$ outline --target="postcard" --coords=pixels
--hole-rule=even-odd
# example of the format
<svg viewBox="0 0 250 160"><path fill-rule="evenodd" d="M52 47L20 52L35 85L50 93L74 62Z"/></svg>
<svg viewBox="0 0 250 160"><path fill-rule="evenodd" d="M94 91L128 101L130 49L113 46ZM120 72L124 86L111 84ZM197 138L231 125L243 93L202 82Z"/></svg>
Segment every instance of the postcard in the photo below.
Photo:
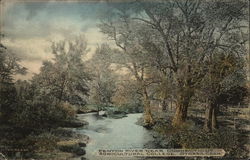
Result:
<svg viewBox="0 0 250 160"><path fill-rule="evenodd" d="M249 138L250 134L250 69L249 34L249 1L245 0L61 0L0 0L0 136L0 160L32 160L36 159L61 160L165 160L172 159L179 160L183 159L206 160L222 159L229 160L248 159L250 148Z"/></svg>

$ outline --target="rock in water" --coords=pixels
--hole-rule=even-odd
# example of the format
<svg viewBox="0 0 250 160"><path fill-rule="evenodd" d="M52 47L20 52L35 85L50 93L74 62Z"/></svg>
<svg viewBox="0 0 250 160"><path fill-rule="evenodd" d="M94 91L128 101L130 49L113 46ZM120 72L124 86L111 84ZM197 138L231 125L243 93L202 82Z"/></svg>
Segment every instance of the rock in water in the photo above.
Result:
<svg viewBox="0 0 250 160"><path fill-rule="evenodd" d="M86 143L82 142L80 142L78 143L80 147L86 147Z"/></svg>
<svg viewBox="0 0 250 160"><path fill-rule="evenodd" d="M106 111L99 111L98 114L100 116L107 116L107 115Z"/></svg>
<svg viewBox="0 0 250 160"><path fill-rule="evenodd" d="M85 155L86 153L86 151L82 148L78 147L74 149L73 153L74 153L79 156Z"/></svg>

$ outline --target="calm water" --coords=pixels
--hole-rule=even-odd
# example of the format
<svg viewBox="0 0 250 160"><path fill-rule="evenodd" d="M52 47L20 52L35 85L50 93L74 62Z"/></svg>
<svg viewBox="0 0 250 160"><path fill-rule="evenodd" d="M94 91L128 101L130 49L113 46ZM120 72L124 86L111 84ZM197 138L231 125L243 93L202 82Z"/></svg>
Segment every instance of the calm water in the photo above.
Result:
<svg viewBox="0 0 250 160"><path fill-rule="evenodd" d="M142 114L128 114L128 116L120 119L114 119L98 117L95 113L91 113L85 114L78 115L78 118L89 122L89 124L86 128L82 129L78 129L77 132L90 136L90 142L87 144L85 157L89 160L108 160L112 158L108 157L105 158L97 156L96 152L100 149L140 149L145 148L145 144L153 140L153 138L148 130L147 130L141 126L135 124ZM136 159L130 157L129 159ZM124 158L118 158L123 160ZM113 159L117 159L117 157Z"/></svg>

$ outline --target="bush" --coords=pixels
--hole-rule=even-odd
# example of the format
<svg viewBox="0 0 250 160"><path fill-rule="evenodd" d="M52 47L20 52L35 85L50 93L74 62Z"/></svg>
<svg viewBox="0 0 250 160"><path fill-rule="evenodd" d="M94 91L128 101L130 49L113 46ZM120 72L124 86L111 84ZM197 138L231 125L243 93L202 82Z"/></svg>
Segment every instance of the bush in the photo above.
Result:
<svg viewBox="0 0 250 160"><path fill-rule="evenodd" d="M28 128L44 128L44 129L48 128L55 127L60 124L59 122L73 119L75 115L75 111L71 105L64 103L60 105L56 106L52 104L48 104L40 101L34 101L36 102L28 103L20 103L17 105L17 109L13 116L12 117L11 121L14 126L16 126Z"/></svg>
<svg viewBox="0 0 250 160"><path fill-rule="evenodd" d="M118 110L123 111L129 113L142 113L143 111L143 106L140 104L125 104L123 105L119 107L118 106Z"/></svg>
<svg viewBox="0 0 250 160"><path fill-rule="evenodd" d="M43 152L50 152L56 149L56 145L58 140L58 138L51 134L52 133L46 132L39 135L30 135L25 139L20 141L20 143L23 143L30 151Z"/></svg>
<svg viewBox="0 0 250 160"><path fill-rule="evenodd" d="M50 152L55 150L56 149L56 143L59 139L50 133L48 132L41 132L41 134L34 133L22 133L22 130L12 129L17 132L12 133L12 132L8 132L9 134L13 133L4 139L1 139L0 143L5 147L3 148L8 148L11 150L3 150L3 153L9 157L13 158L14 159L16 152L19 152L19 150L24 150L22 151L21 151L24 157L24 158L28 158L33 157L36 152Z"/></svg>
<svg viewBox="0 0 250 160"><path fill-rule="evenodd" d="M163 126L161 125L155 126L155 131L157 132L158 142L161 146L161 147L168 148L185 148L189 149L206 148L221 148L225 150L227 154L226 153L226 157L235 158L245 158L247 157L247 153L242 146L239 139L240 138L240 134L232 130L223 128L216 131L212 133L208 133L203 130L203 129L196 127L195 128L191 122L179 128L175 128L169 124Z"/></svg>
<svg viewBox="0 0 250 160"><path fill-rule="evenodd" d="M7 83L0 82L0 122L3 123L8 123L13 112L15 112L15 105L17 105L16 92L16 90L13 84L14 83Z"/></svg>
<svg viewBox="0 0 250 160"><path fill-rule="evenodd" d="M76 113L76 111L73 106L68 103L62 103L54 108L56 109L52 111L55 112L59 113L56 115L59 117L56 117L56 121L60 121L63 120L63 121L67 120L71 120L75 117ZM57 113L52 113L55 114Z"/></svg>

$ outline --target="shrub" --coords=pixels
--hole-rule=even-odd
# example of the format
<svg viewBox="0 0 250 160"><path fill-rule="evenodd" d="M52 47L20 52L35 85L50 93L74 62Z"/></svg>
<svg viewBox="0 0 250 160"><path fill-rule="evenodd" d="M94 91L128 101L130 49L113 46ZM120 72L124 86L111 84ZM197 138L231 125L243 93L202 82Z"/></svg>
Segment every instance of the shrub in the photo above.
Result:
<svg viewBox="0 0 250 160"><path fill-rule="evenodd" d="M206 148L221 148L225 150L227 154L226 153L226 157L243 158L247 157L247 151L243 148L239 138L240 138L240 134L232 130L224 128L216 131L212 133L208 133L203 130L203 129L196 127L193 126L191 122L185 125L180 128L177 128L173 127L170 123L164 124L166 125L161 125L155 126L154 130L158 133L158 142L162 147L167 148L185 148L189 149Z"/></svg>
<svg viewBox="0 0 250 160"><path fill-rule="evenodd" d="M22 103L19 103L16 108L17 108L16 111L12 117L11 121L14 126L16 126L28 128L38 128L49 129L49 128L58 126L60 124L59 122L73 119L75 115L75 111L71 105L63 103L60 105L47 104L47 103L40 101Z"/></svg>
<svg viewBox="0 0 250 160"><path fill-rule="evenodd" d="M24 146L29 148L28 149L28 150L38 152L50 152L56 149L56 144L58 140L58 138L51 134L52 133L47 132L37 135L32 135L32 134L26 137L28 138L25 139L20 141L21 144L22 142Z"/></svg>
<svg viewBox="0 0 250 160"><path fill-rule="evenodd" d="M125 104L121 105L119 108L118 106L118 110L123 111L129 113L142 113L143 111L143 106L140 104Z"/></svg>
<svg viewBox="0 0 250 160"><path fill-rule="evenodd" d="M67 119L71 119L72 118L76 115L76 111L73 106L68 103L64 103L60 106L62 110L65 114Z"/></svg>

